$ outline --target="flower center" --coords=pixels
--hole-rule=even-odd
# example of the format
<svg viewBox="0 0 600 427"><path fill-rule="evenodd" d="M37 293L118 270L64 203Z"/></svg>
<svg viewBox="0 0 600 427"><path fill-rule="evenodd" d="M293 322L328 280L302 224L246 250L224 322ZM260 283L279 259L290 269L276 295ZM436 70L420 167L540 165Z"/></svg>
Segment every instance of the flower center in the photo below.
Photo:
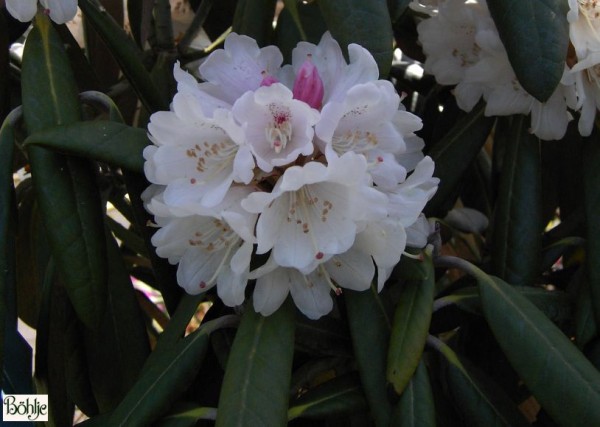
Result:
<svg viewBox="0 0 600 427"><path fill-rule="evenodd" d="M267 126L265 130L267 140L274 151L278 154L283 150L291 139L292 135L291 115L289 109L274 104L270 104L269 107L272 117L272 121Z"/></svg>
<svg viewBox="0 0 600 427"><path fill-rule="evenodd" d="M587 19L596 19L600 17L600 6L598 0L578 0L580 12L581 11Z"/></svg>
<svg viewBox="0 0 600 427"><path fill-rule="evenodd" d="M239 147L227 139L217 142L210 142L206 141L197 144L192 148L186 149L186 156L196 162L196 172L204 177L202 183L219 174L232 164ZM191 183L196 184L197 180L192 178Z"/></svg>

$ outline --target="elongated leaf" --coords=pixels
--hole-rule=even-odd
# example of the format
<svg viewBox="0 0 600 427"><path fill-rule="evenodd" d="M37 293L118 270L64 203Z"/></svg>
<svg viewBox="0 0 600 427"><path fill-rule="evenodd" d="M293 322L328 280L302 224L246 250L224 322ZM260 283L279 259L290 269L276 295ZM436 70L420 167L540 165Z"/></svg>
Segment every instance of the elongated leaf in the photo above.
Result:
<svg viewBox="0 0 600 427"><path fill-rule="evenodd" d="M318 355L348 357L352 357L352 344L349 338L347 327L344 323L337 319L325 316L317 320L311 320L302 315L298 315L296 323L295 343L296 349L311 354Z"/></svg>
<svg viewBox="0 0 600 427"><path fill-rule="evenodd" d="M537 288L528 286L522 287L515 286L515 290L524 296L546 315L550 319L559 325L567 324L571 319L572 311L572 300L568 294L559 290L549 291L541 288ZM483 315L478 288L474 287L468 287L460 290L449 295L436 299L434 303L434 311L438 310L450 305L455 305L465 311L475 314Z"/></svg>
<svg viewBox="0 0 600 427"><path fill-rule="evenodd" d="M204 294L194 295L185 294L182 298L176 310L170 320L166 328L161 334L154 351L150 357L154 357L155 354L158 354L162 351L167 351L171 347L181 340L184 336L186 328L195 312L197 311L199 303L204 300L205 296Z"/></svg>
<svg viewBox="0 0 600 427"><path fill-rule="evenodd" d="M461 259L450 257L439 257L435 264L458 267L475 277L478 283L485 317L501 348L514 368L542 406L560 426L600 425L600 374L596 369L563 333L538 309L512 287L496 277L489 276L473 265Z"/></svg>
<svg viewBox="0 0 600 427"><path fill-rule="evenodd" d="M303 27L298 8L299 4L296 0L284 0L285 7L288 11L294 22L300 34L302 40L306 41L307 37Z"/></svg>
<svg viewBox="0 0 600 427"><path fill-rule="evenodd" d="M291 420L299 417L306 418L318 418L335 417L350 414L362 410L368 406L363 395L359 378L354 375L350 374L345 376L336 378L308 391L298 399L292 402L288 414L288 419Z"/></svg>
<svg viewBox="0 0 600 427"><path fill-rule="evenodd" d="M487 5L494 20L501 39L507 51L509 59L519 81L525 90L542 102L547 101L555 90L562 76L569 42L568 25L566 18L567 3L560 0L488 0Z"/></svg>
<svg viewBox="0 0 600 427"><path fill-rule="evenodd" d="M485 317L504 352L513 366L536 398L557 423L563 426L600 425L600 374L596 369L561 331L544 316L539 310L500 279L493 278L480 282L480 290Z"/></svg>
<svg viewBox="0 0 600 427"><path fill-rule="evenodd" d="M86 161L61 156L38 147L29 147L28 151L37 198L54 258L71 300L79 317L92 329L96 326L103 313L106 297L106 254L100 197L93 171ZM30 134L58 124L66 124L79 120L79 108L77 91L62 43L46 16L38 15L35 26L29 36L26 44L22 72L23 108L26 123Z"/></svg>
<svg viewBox="0 0 600 427"><path fill-rule="evenodd" d="M600 160L600 129L596 126L591 136L585 143L583 156L584 194L584 199L586 222L586 265L589 287L592 300L592 306L597 325L600 329L600 265L598 262L600 255L600 224L598 220L600 212L600 175L598 172L598 167Z"/></svg>
<svg viewBox="0 0 600 427"><path fill-rule="evenodd" d="M86 19L97 32L109 48L145 107L151 112L162 110L168 110L168 101L162 97L160 92L152 80L142 61L142 54L133 41L126 34L122 27L116 23L107 11L95 0L80 0L79 5Z"/></svg>
<svg viewBox="0 0 600 427"><path fill-rule="evenodd" d="M539 140L528 131L528 119L524 116L514 117L510 131L510 136L506 141L508 145L504 156L496 208L494 213L492 243L492 264L494 274L514 285L533 285L540 270L540 253L542 233L543 229L541 207L541 171Z"/></svg>
<svg viewBox="0 0 600 427"><path fill-rule="evenodd" d="M273 30L272 24L275 13L276 0L238 0L232 26L233 31L238 33L247 35L256 40L260 47L270 44L272 36Z"/></svg>
<svg viewBox="0 0 600 427"><path fill-rule="evenodd" d="M427 338L431 320L435 278L432 261L430 255L425 255L424 260L419 266L425 277L419 281L407 281L403 286L395 311L387 359L387 379L392 385L397 394L401 394L413 375L419 363Z"/></svg>
<svg viewBox="0 0 600 427"><path fill-rule="evenodd" d="M474 107L472 111L459 120L453 128L439 141L433 147L428 154L435 162L435 169L434 176L440 178L440 183L436 193L424 211L427 216L433 216L444 217L448 210L452 208L456 194L456 188L468 166L477 155L485 143L494 123L494 118L484 116L485 105L483 102Z"/></svg>
<svg viewBox="0 0 600 427"><path fill-rule="evenodd" d="M435 427L435 409L432 391L427 369L423 361L421 361L418 366L413 377L401 395L400 400L396 405L393 412L390 427Z"/></svg>
<svg viewBox="0 0 600 427"><path fill-rule="evenodd" d="M143 173L144 160L142 154L143 149L149 144L147 133L144 129L136 128L115 122L93 121L95 122L78 122L61 126L56 126L34 134L25 140L25 145L39 145L70 154L108 163L134 172Z"/></svg>
<svg viewBox="0 0 600 427"><path fill-rule="evenodd" d="M142 49L147 39L152 17L152 10L153 0L127 0L127 10L132 34L138 46Z"/></svg>
<svg viewBox="0 0 600 427"><path fill-rule="evenodd" d="M319 0L318 4L329 29L344 51L350 43L356 43L370 51L378 65L381 78L388 76L393 56L393 34L391 22L386 0L373 0L369 1L355 0Z"/></svg>
<svg viewBox="0 0 600 427"><path fill-rule="evenodd" d="M11 231L15 229L14 225L16 208L15 203L12 171L14 147L14 124L21 115L21 108L10 113L0 128L0 368L4 364L5 327L13 328L17 326L12 324L16 321L16 301L8 301L9 289L13 298L15 295L15 260L14 256L15 250L15 233ZM2 377L0 377L0 389L2 386ZM10 304L15 306L9 308Z"/></svg>
<svg viewBox="0 0 600 427"><path fill-rule="evenodd" d="M295 370L292 375L290 395L293 398L297 397L304 391L314 386L314 384L320 384L321 381L334 373L347 372L353 368L351 359L339 357L324 357L322 358L313 358Z"/></svg>
<svg viewBox="0 0 600 427"><path fill-rule="evenodd" d="M391 328L391 320L382 302L375 286L373 284L370 289L364 292L358 292L348 291L344 293L347 309L348 319L356 361L364 391L373 417L377 426L388 426L392 407L387 396L386 372L387 348L389 343Z"/></svg>
<svg viewBox="0 0 600 427"><path fill-rule="evenodd" d="M390 12L391 19L393 23L397 21L400 18L407 8L411 0L388 0L388 5Z"/></svg>
<svg viewBox="0 0 600 427"><path fill-rule="evenodd" d="M108 426L147 426L164 414L178 397L193 381L203 361L209 342L210 333L216 329L236 321L236 318L222 317L203 325L197 330L169 348L163 348L157 357L149 358L139 379L112 414Z"/></svg>
<svg viewBox="0 0 600 427"><path fill-rule="evenodd" d="M28 343L17 330L15 324L14 327L8 327L5 332L4 342L5 352L5 358L3 366L2 379L3 386L2 391L6 394L33 394L34 390L32 379L32 365L31 360L32 354L32 350Z"/></svg>
<svg viewBox="0 0 600 427"><path fill-rule="evenodd" d="M579 282L577 288L577 294L575 303L574 324L575 329L574 332L576 345L581 349L595 337L597 336L598 329L595 316L592 305L591 291L589 285L587 277L581 269L573 275L572 281Z"/></svg>
<svg viewBox="0 0 600 427"><path fill-rule="evenodd" d="M137 380L141 369L150 351L145 325L129 275L123 264L122 256L115 240L110 236L107 241L107 246L109 258L108 303L100 328L96 331L86 333L86 348L88 353L90 377L101 413L114 409Z"/></svg>
<svg viewBox="0 0 600 427"><path fill-rule="evenodd" d="M216 408L204 407L192 407L194 408L179 411L176 413L171 414L157 422L154 426L159 427L194 427L197 425L197 421L201 419L208 419L212 420L216 419L216 415L217 411Z"/></svg>
<svg viewBox="0 0 600 427"><path fill-rule="evenodd" d="M36 392L49 395L49 418L53 425L66 425L73 420L74 404L69 394L67 381L69 377L67 373L67 348L73 339L80 341L80 337L76 330L78 326L78 321L72 308L64 288L57 279L55 272L54 261L49 261L43 283L43 294L36 331L35 376ZM79 395L80 384L76 384L77 389L72 390L75 395Z"/></svg>
<svg viewBox="0 0 600 427"><path fill-rule="evenodd" d="M304 3L291 0L288 2L295 5L299 20L305 30L305 34L300 33L294 17L287 6L283 9L278 17L276 32L276 44L280 49L284 57L284 63L290 63L292 58L292 51L302 39L317 45L323 34L328 30L317 2Z"/></svg>
<svg viewBox="0 0 600 427"><path fill-rule="evenodd" d="M216 426L220 427L239 426L272 426L285 425L287 418L288 398L291 379L294 333L294 306L289 298L274 314L264 317L249 307L245 311L234 341L227 365L220 395Z"/></svg>
<svg viewBox="0 0 600 427"><path fill-rule="evenodd" d="M500 391L494 387L490 390L489 384L482 383L481 379L473 375L464 363L453 350L441 341L433 337L428 337L428 343L440 353L453 399L456 403L457 409L463 414L465 425L526 427L528 424L509 398Z"/></svg>

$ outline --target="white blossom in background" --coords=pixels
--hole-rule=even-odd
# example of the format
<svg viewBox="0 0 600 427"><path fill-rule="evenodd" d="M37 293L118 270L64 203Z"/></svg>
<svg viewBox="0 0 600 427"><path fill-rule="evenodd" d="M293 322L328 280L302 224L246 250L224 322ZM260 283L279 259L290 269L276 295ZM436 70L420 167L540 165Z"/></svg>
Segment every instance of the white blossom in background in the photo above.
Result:
<svg viewBox="0 0 600 427"><path fill-rule="evenodd" d="M275 312L289 294L304 315L317 319L333 309L333 295L340 295L341 289L366 290L377 273L379 290L401 257L407 244L407 229L417 222L422 210L437 189L438 179L433 177L433 160L422 155L423 141L413 133L421 128L421 119L405 111L391 83L379 80L376 62L365 48L350 44L347 63L337 42L327 32L318 45L301 42L292 53L292 63L282 67L282 55L274 45L260 49L252 38L231 33L223 49L212 53L199 69L205 81L200 84L176 65L174 72L179 87L169 111L153 114L148 129L152 144L144 150L146 176L152 184L144 194L145 207L154 215L159 229L152 239L159 255L178 265L177 282L190 293L204 292L216 286L219 297L230 307L243 303L248 280L254 280L253 307L265 316ZM250 269L250 262L254 254L266 261Z"/></svg>
<svg viewBox="0 0 600 427"><path fill-rule="evenodd" d="M547 102L542 103L526 92L518 81L484 0L447 0L438 2L437 11L418 25L419 39L427 58L424 64L425 71L434 75L439 84L456 85L454 92L459 108L469 112L482 97L486 101L485 116L521 114L532 114L530 131L542 139L549 140L559 139L564 136L568 123L571 118L567 107L574 107L576 103L575 86L572 79L564 78ZM565 76L570 72L566 68Z"/></svg>
<svg viewBox="0 0 600 427"><path fill-rule="evenodd" d="M39 0L40 5L53 21L59 24L63 24L73 19L77 12L77 0ZM5 4L8 11L12 16L22 22L28 22L32 20L37 12L38 8L38 0L5 0Z"/></svg>
<svg viewBox="0 0 600 427"><path fill-rule="evenodd" d="M591 134L597 109L600 108L600 32L600 5L597 1L577 0L569 0L569 10L567 17L569 24L569 35L575 54L575 58L568 58L571 68L567 75L562 80L575 85L577 97L574 108L581 111L578 127L579 131L582 135L587 136Z"/></svg>

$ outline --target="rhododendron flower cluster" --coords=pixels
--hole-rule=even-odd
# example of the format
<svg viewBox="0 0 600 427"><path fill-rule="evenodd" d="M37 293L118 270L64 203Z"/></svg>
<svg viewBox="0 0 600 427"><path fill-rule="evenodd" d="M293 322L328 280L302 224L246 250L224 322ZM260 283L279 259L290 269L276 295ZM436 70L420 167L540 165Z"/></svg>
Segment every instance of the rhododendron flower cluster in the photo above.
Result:
<svg viewBox="0 0 600 427"><path fill-rule="evenodd" d="M228 35L223 49L212 53L198 69L204 81L200 83L176 65L174 72L179 86L170 111L154 113L148 127L152 144L144 150L146 176L153 185L144 194L145 203L160 228L152 239L159 255L178 265L177 280L190 294L204 292L216 285L219 297L230 307L244 302L248 280L255 280L253 302L255 309L266 316L274 312L289 294L306 317L319 318L333 308L332 293L340 294L342 288L366 290L377 275L379 290L406 249L407 240L420 243L421 210L437 189L433 160L422 155L423 141L414 134L421 126L421 119L405 111L390 81L378 80L378 68L369 51L355 44L349 45L347 63L337 42L326 32L318 45L302 42L293 50L292 63L282 67L283 56L273 45L260 49L252 38L235 34Z"/></svg>
<svg viewBox="0 0 600 427"><path fill-rule="evenodd" d="M489 116L496 115L531 114L531 132L545 140L561 139L564 135L569 121L572 117L567 108L582 109L582 118L579 124L582 134L589 135L591 128L587 106L597 98L584 95L599 88L594 79L583 79L579 77L576 87L574 72L584 70L593 78L595 60L580 63L571 70L566 66L561 82L547 101L542 103L526 92L518 81L484 0L441 0L434 2L413 1L413 7L429 14L430 18L423 20L418 26L419 39L427 58L424 64L425 71L434 75L438 82L445 85L456 85L454 92L459 108L469 112L482 97L486 101L485 114ZM590 6L582 6L584 11L579 25L587 27L584 38L595 38L598 46L598 33L589 26ZM572 9L569 20L573 23L577 18L577 5L597 2L569 0ZM578 41L580 31L571 24L571 40L576 47L584 45Z"/></svg>

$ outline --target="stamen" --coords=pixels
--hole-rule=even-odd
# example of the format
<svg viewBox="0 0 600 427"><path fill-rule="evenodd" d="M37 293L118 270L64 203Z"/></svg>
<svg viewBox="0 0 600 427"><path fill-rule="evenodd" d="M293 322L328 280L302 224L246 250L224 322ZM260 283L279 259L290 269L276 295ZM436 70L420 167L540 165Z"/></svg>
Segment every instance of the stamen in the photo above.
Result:
<svg viewBox="0 0 600 427"><path fill-rule="evenodd" d="M402 255L412 259L414 259L419 261L423 261L423 256L421 253L417 254L411 254L403 250Z"/></svg>

